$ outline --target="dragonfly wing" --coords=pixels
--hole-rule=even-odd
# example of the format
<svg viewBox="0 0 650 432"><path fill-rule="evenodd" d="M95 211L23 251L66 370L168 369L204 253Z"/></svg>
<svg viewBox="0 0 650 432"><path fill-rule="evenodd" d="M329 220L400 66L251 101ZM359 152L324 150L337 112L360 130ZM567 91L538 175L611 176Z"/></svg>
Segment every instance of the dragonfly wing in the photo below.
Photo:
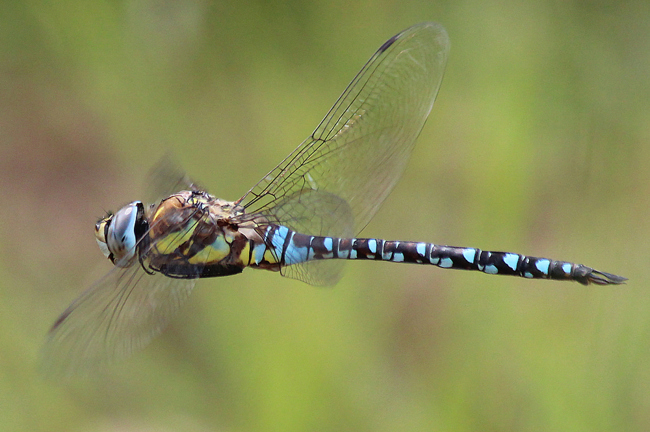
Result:
<svg viewBox="0 0 650 432"><path fill-rule="evenodd" d="M259 212L273 217L275 204L294 196L298 207L301 192L315 190L337 196L349 204L354 219L348 222L356 234L365 227L402 175L417 138L432 107L442 79L449 46L447 34L439 24L425 23L410 28L390 39L375 53L353 80L311 136L306 140L239 201L251 212ZM318 222L337 216L327 204L319 206L312 201L307 211L319 213ZM287 225L297 230L317 235L329 235L329 232L317 231L319 226L307 224L292 225L289 219Z"/></svg>
<svg viewBox="0 0 650 432"><path fill-rule="evenodd" d="M350 222L354 217L350 204L339 196L324 190L302 189L291 195L278 197L269 213L264 214L268 222L287 226L299 232L305 232L316 235L320 233L326 233L331 236L348 237L355 234ZM251 213L252 216L260 213Z"/></svg>
<svg viewBox="0 0 650 432"><path fill-rule="evenodd" d="M376 213L403 173L417 138L434 103L442 78L449 48L448 36L443 27L434 23L424 23L410 28L388 40L370 59L349 85L311 136L265 177L240 200L250 214L262 214L269 220L306 234L336 236L346 233L357 235ZM309 265L300 271L296 270L284 274L311 283ZM331 207L332 195L345 205ZM294 214L306 214L308 218L294 218Z"/></svg>
<svg viewBox="0 0 650 432"><path fill-rule="evenodd" d="M151 169L146 177L145 194L144 198L146 203L158 203L163 199L174 193L184 190L199 190L201 189L174 160L170 154L166 154Z"/></svg>
<svg viewBox="0 0 650 432"><path fill-rule="evenodd" d="M46 375L54 377L64 377L81 374L88 370L103 366L125 357L142 348L163 330L190 294L195 283L195 279L172 279L159 274L147 274L138 263L126 269L115 268L83 293L59 317L50 331L43 349L43 368Z"/></svg>

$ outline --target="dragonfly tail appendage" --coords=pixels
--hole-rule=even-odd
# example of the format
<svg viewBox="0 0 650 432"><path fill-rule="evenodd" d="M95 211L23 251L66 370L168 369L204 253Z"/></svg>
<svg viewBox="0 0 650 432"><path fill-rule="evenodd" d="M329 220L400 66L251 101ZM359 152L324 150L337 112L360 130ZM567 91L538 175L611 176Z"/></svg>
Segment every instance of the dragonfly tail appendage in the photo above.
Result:
<svg viewBox="0 0 650 432"><path fill-rule="evenodd" d="M599 271L583 265L577 265L575 272L577 275L573 278L584 285L592 283L599 285L615 285L624 284L628 280L627 278L609 273Z"/></svg>

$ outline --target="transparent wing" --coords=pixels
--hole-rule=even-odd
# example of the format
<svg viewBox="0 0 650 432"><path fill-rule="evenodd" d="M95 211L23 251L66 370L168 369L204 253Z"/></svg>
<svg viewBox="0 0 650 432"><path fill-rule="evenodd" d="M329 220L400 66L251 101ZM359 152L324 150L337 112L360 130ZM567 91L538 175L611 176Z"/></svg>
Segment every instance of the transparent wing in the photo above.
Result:
<svg viewBox="0 0 650 432"><path fill-rule="evenodd" d="M43 349L43 362L44 372L50 377L65 377L79 374L128 356L135 351L141 349L165 328L171 318L185 301L190 294L195 283L195 279L172 279L159 274L151 275L146 273L139 264L126 269L115 268L87 290L68 307L58 319L50 331Z"/></svg>
<svg viewBox="0 0 650 432"><path fill-rule="evenodd" d="M172 155L166 154L154 165L146 176L146 180L144 202L151 203L156 203L174 193L184 190L199 190L200 186L196 184L174 160Z"/></svg>
<svg viewBox="0 0 650 432"><path fill-rule="evenodd" d="M402 175L417 138L434 103L442 78L449 48L448 36L443 27L434 23L423 23L410 28L388 40L370 59L349 85L311 136L265 177L240 200L250 214L261 214L272 223L284 224L299 232L316 235L351 236L361 231L375 214ZM323 270L322 266L337 266L329 260L284 268L283 274L313 284L328 284L337 280L338 270Z"/></svg>

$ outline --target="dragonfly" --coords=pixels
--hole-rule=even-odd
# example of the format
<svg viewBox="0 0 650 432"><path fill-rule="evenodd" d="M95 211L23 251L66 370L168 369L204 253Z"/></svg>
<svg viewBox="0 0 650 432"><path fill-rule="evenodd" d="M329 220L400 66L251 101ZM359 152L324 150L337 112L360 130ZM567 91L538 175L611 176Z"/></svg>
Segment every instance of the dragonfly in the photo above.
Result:
<svg viewBox="0 0 650 432"><path fill-rule="evenodd" d="M155 187L169 188L159 200L150 205L137 200L99 220L94 229L101 252L115 265L112 270L78 297L60 316L49 331L44 350L45 365L52 373L69 375L128 356L161 332L191 293L197 279L238 274L247 268L265 269L314 285L331 285L339 281L343 263L348 260L368 260L430 265L445 269L475 270L488 274L511 275L532 279L552 279L602 285L625 283L626 278L574 263L511 253L417 242L354 237L368 224L403 173L418 136L432 108L442 80L450 45L446 30L437 23L423 23L407 29L386 41L361 69L311 135L242 197L234 202L217 198L172 169L162 170L168 174L154 176Z"/></svg>

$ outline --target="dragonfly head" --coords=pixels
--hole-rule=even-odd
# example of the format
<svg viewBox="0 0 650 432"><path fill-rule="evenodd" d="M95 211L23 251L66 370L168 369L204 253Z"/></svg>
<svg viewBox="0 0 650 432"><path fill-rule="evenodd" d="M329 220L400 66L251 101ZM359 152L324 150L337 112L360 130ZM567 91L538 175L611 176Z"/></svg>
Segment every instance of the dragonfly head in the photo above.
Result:
<svg viewBox="0 0 650 432"><path fill-rule="evenodd" d="M146 219L143 204L139 201L135 201L122 208L114 214L109 214L105 217L97 222L95 226L95 231L96 239L101 251L114 264L119 267L130 267L136 254L136 247L139 241L147 231L148 227L148 223Z"/></svg>

